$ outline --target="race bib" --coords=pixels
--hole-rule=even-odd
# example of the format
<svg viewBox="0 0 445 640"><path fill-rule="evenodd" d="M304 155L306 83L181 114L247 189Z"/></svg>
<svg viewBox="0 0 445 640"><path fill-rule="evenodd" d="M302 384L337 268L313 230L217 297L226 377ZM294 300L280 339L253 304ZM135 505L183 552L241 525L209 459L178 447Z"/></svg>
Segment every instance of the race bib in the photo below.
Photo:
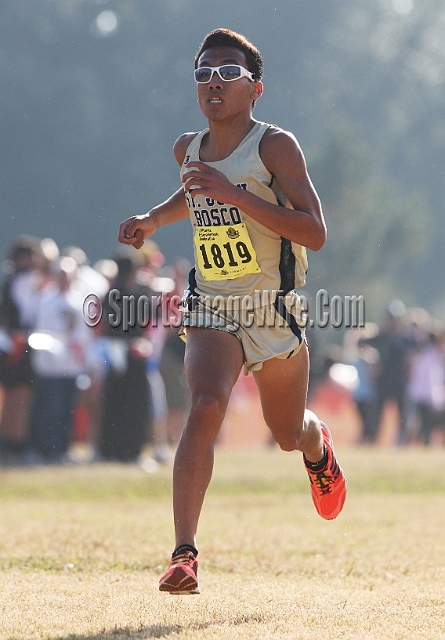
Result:
<svg viewBox="0 0 445 640"><path fill-rule="evenodd" d="M202 275L205 280L221 280L234 279L249 273L260 273L262 269L257 265L256 254L244 222L231 226L199 226L195 228L194 240L198 266Z"/></svg>

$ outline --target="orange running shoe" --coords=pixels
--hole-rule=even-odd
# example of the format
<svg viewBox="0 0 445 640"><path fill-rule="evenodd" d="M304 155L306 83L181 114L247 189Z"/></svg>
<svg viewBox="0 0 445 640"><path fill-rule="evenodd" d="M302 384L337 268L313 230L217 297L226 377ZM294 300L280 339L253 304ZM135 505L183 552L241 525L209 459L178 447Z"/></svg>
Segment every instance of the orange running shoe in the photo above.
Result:
<svg viewBox="0 0 445 640"><path fill-rule="evenodd" d="M159 590L167 592L173 595L183 595L200 594L200 590L198 584L198 561L192 550L187 550L172 557L169 568L165 574L161 578L159 582Z"/></svg>
<svg viewBox="0 0 445 640"><path fill-rule="evenodd" d="M341 511L344 505L347 493L347 481L342 470L337 461L334 452L332 437L329 430L325 424L321 422L321 427L328 458L324 467L320 470L315 471L309 468L305 462L305 466L310 480L312 497L316 510L321 517L328 520L336 518Z"/></svg>

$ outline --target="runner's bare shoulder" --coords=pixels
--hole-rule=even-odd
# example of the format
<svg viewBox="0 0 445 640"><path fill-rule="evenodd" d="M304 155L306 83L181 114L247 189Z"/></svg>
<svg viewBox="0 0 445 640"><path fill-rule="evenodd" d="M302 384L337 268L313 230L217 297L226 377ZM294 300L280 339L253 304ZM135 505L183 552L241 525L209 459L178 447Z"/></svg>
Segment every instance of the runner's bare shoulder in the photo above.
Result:
<svg viewBox="0 0 445 640"><path fill-rule="evenodd" d="M282 145L300 148L299 143L292 132L284 130L276 125L270 125L268 129L265 132L260 144L260 154L262 149L273 149L278 148Z"/></svg>
<svg viewBox="0 0 445 640"><path fill-rule="evenodd" d="M305 160L300 145L292 132L286 131L275 125L271 125L266 131L260 143L260 156L267 169L274 175L277 165L286 164L290 163L301 168L305 167Z"/></svg>
<svg viewBox="0 0 445 640"><path fill-rule="evenodd" d="M186 153L188 147L192 141L198 134L198 132L186 132L179 137L174 144L173 150L176 159L179 165L182 166Z"/></svg>

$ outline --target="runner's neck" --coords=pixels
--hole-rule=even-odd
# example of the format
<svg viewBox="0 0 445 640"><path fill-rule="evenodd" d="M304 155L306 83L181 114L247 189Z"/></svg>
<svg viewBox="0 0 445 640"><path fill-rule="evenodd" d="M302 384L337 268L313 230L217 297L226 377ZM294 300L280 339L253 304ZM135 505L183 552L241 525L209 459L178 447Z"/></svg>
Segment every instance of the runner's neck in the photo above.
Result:
<svg viewBox="0 0 445 640"><path fill-rule="evenodd" d="M243 122L209 122L209 133L205 135L201 143L200 154L200 159L204 162L214 162L223 160L232 154L252 129L258 122L251 117Z"/></svg>

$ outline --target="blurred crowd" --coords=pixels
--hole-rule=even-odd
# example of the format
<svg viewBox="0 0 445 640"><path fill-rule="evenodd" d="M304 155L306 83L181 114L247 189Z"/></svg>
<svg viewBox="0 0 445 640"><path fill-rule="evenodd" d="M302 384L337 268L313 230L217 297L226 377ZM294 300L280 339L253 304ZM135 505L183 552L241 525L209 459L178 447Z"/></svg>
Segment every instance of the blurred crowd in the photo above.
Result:
<svg viewBox="0 0 445 640"><path fill-rule="evenodd" d="M183 366L184 344L178 336L177 322L169 322L177 319L179 300L185 287L190 266L185 259L168 266L156 243L146 242L141 252L124 246L110 259L103 259L92 265L81 247L72 246L60 249L53 239L19 235L9 248L3 271L0 300L0 465L68 464L83 461L101 461L138 462L149 472L159 464L168 463L184 426L190 402ZM97 301L101 301L103 311L98 322L91 322L99 308ZM113 290L118 290L110 309L108 293ZM84 300L90 294L94 294L90 307L85 309ZM86 445L73 452L73 442ZM143 311L142 317L135 317L135 309Z"/></svg>
<svg viewBox="0 0 445 640"><path fill-rule="evenodd" d="M66 464L100 461L137 462L149 472L170 461L188 415L190 400L184 372L184 342L178 337L179 301L186 286L190 265L185 259L168 266L157 244L147 240L140 252L124 246L113 256L91 265L83 249L73 246L59 249L53 239L18 236L9 248L3 268L0 298L0 465ZM374 445L379 439L384 411L389 402L397 406L397 445L415 443L428 446L436 429L445 432L445 325L420 308L406 308L401 300L393 300L385 307L383 324L367 323L363 328L345 329L343 347L336 346L330 355L318 358L316 332L307 330L312 365L309 394L330 375L347 386L360 423L360 443ZM94 321L99 302L102 306L101 321Z"/></svg>
<svg viewBox="0 0 445 640"><path fill-rule="evenodd" d="M371 321L361 328L345 329L343 347L335 349L323 367L325 376L329 376L348 387L360 422L360 444L372 445L377 443L381 434L385 409L391 404L396 408L396 446L404 446L409 444L430 445L434 431L441 435L442 443L445 445L445 323L433 317L423 308L406 308L402 300L393 300L384 307L381 327Z"/></svg>

